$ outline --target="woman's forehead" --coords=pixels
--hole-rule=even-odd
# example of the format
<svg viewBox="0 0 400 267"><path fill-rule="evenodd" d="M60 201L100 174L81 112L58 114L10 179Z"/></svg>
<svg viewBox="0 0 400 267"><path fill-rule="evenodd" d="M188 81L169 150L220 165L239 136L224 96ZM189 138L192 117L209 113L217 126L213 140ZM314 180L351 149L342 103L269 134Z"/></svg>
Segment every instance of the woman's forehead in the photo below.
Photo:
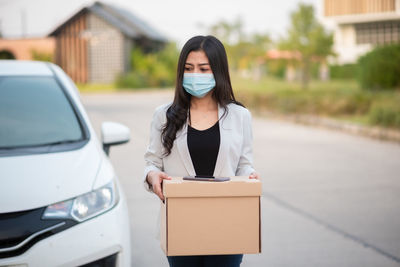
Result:
<svg viewBox="0 0 400 267"><path fill-rule="evenodd" d="M191 51L188 55L186 61L186 63L197 64L209 63L208 59L204 51L200 50L198 51Z"/></svg>

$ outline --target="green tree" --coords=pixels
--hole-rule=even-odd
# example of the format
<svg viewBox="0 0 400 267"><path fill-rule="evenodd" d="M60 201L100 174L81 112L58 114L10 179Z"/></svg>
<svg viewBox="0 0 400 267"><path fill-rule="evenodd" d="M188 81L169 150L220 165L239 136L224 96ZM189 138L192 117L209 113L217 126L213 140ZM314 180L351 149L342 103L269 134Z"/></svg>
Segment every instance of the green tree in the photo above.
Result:
<svg viewBox="0 0 400 267"><path fill-rule="evenodd" d="M237 17L233 22L229 22L224 20L220 20L220 21L210 26L209 25L208 31L213 35L220 39L225 45L233 45L242 41L245 37L243 29L244 24L241 18Z"/></svg>
<svg viewBox="0 0 400 267"><path fill-rule="evenodd" d="M313 6L308 4L300 3L297 10L291 13L291 23L289 27L287 37L280 42L280 48L292 51L300 54L300 64L302 75L301 74L303 88L307 88L310 78L312 60L318 60L322 61L326 59L326 57L333 54L332 48L333 44L333 36L325 30L323 26L317 21Z"/></svg>
<svg viewBox="0 0 400 267"><path fill-rule="evenodd" d="M222 20L208 27L207 26L207 31L218 38L224 44L227 54L229 63L231 70L235 71L259 67L258 64L257 59L264 56L271 44L271 40L268 34L245 34L243 27L245 25L239 16L233 22Z"/></svg>

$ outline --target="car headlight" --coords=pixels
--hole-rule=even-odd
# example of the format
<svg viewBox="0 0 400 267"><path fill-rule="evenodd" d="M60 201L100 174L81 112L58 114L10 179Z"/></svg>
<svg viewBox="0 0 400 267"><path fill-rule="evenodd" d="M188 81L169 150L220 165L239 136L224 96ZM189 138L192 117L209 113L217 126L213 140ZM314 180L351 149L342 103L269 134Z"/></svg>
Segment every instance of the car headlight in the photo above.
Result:
<svg viewBox="0 0 400 267"><path fill-rule="evenodd" d="M47 207L43 214L42 219L73 219L79 222L82 222L107 211L114 207L118 202L119 198L114 179L110 183L100 188L77 197L73 199L68 200L53 204Z"/></svg>

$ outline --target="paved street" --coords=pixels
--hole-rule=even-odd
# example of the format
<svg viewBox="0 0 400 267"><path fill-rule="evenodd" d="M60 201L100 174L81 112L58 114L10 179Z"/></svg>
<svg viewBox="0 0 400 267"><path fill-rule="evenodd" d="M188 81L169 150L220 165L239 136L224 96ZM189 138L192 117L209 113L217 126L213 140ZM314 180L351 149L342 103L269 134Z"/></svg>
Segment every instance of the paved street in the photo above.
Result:
<svg viewBox="0 0 400 267"><path fill-rule="evenodd" d="M283 266L294 267L298 266L339 267L379 267L400 266L400 145L345 134L338 132L292 124L271 119L253 117L254 147L255 166L262 178L263 184L262 211L262 255L245 255L242 266ZM81 97L95 129L99 135L101 122L106 121L116 121L126 125L132 130L132 141L128 144L111 148L111 157L129 202L132 236L132 253L133 266L169 266L156 238L156 225L159 207L159 201L156 196L145 191L142 184L142 176L144 165L143 155L148 142L151 118L155 107L172 100L172 91L152 91L145 92L110 94L86 94Z"/></svg>

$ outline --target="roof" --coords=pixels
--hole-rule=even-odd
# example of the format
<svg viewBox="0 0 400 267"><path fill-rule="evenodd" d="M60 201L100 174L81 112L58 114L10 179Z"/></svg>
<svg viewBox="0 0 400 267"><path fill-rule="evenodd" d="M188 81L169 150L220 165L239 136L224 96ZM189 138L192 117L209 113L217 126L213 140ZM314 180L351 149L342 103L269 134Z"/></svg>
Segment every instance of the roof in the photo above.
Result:
<svg viewBox="0 0 400 267"><path fill-rule="evenodd" d="M50 63L45 62L33 61L11 60L0 60L0 76L52 76L54 75L49 66Z"/></svg>
<svg viewBox="0 0 400 267"><path fill-rule="evenodd" d="M267 51L266 56L269 59L295 59L299 60L301 58L301 54L299 52L295 51L280 50L274 49L272 49Z"/></svg>
<svg viewBox="0 0 400 267"><path fill-rule="evenodd" d="M154 28L144 21L139 18L131 12L123 8L114 5L108 4L98 1L97 1L90 6L85 7L76 13L60 25L48 35L51 36L56 35L64 25L77 16L85 12L91 12L101 18L121 31L125 35L130 38L136 39L142 37L144 37L155 41L164 42L169 41L163 35Z"/></svg>

